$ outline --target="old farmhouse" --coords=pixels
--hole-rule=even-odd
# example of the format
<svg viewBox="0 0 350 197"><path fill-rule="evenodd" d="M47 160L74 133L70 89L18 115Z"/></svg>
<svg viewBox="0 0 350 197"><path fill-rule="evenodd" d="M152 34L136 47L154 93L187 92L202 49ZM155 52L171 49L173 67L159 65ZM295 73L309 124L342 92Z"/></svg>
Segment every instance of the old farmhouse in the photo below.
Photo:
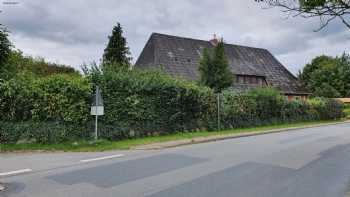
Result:
<svg viewBox="0 0 350 197"><path fill-rule="evenodd" d="M274 86L290 99L295 97L303 99L307 98L308 93L304 89L298 82L296 77L287 70L269 51L265 49L229 44L225 44L225 53L229 60L231 72L235 77L235 81L231 89L238 91L243 91L262 86ZM213 48L219 41L215 38L209 41L153 33L146 44L135 65L135 69L158 69L162 67L169 74L176 77L181 77L190 80L199 80L199 73L198 69L202 51L205 48Z"/></svg>

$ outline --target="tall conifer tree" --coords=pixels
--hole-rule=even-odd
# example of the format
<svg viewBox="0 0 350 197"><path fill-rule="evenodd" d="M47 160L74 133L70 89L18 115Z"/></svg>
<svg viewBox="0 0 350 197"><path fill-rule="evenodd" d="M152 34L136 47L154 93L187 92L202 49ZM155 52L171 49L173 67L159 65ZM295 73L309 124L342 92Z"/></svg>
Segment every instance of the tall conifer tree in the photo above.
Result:
<svg viewBox="0 0 350 197"><path fill-rule="evenodd" d="M109 41L103 55L103 64L104 66L108 65L119 66L129 66L131 60L129 48L127 45L127 42L125 37L123 37L123 30L119 22L116 24L118 25L113 27L112 33L109 37Z"/></svg>
<svg viewBox="0 0 350 197"><path fill-rule="evenodd" d="M207 50L209 49L204 49L202 58L200 62L199 70L200 72L200 81L202 84L212 88L216 92L220 92L224 89L231 86L233 82L233 74L230 72L228 59L225 54L224 43L222 39L212 51Z"/></svg>

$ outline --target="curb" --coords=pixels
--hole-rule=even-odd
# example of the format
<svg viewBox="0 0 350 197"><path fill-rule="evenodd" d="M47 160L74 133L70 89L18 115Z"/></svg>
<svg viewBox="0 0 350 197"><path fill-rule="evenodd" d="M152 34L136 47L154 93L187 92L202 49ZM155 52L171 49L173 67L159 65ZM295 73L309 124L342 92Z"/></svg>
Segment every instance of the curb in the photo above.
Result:
<svg viewBox="0 0 350 197"><path fill-rule="evenodd" d="M159 150L163 149L176 147L186 145L197 144L202 143L219 141L238 138L255 136L276 133L280 133L289 131L293 131L302 129L315 128L325 126L335 125L347 123L350 123L350 121L345 121L333 123L325 123L321 124L313 125L298 127L294 127L278 129L275 129L263 131L250 132L238 134L231 134L220 136L220 135L205 137L201 137L190 139L179 140L166 142L149 144L150 145L145 145L137 146L130 149L137 150Z"/></svg>

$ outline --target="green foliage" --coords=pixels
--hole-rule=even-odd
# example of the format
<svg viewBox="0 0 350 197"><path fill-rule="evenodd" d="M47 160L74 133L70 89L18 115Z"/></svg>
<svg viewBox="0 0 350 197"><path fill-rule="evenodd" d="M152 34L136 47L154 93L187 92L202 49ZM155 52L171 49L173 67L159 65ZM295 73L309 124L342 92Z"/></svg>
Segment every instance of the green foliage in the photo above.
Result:
<svg viewBox="0 0 350 197"><path fill-rule="evenodd" d="M36 78L30 73L24 73L7 81L0 81L0 92L2 96L0 98L0 109L1 115L0 120L13 121L25 121L33 119L39 121L58 121L80 123L86 121L89 108L91 91L90 83L85 79L79 76L59 75L53 75L49 77L41 78Z"/></svg>
<svg viewBox="0 0 350 197"><path fill-rule="evenodd" d="M224 102L223 106L222 123L225 128L233 128L248 127L281 123L290 123L300 121L323 120L330 120L342 118L344 114L342 105L337 100L322 98L316 98L308 101L296 100L289 101L281 95L277 90L269 88L259 88L248 92L240 94L228 91L223 93Z"/></svg>
<svg viewBox="0 0 350 197"><path fill-rule="evenodd" d="M13 121L20 121L27 120L31 119L32 113L31 111L34 107L33 102L36 97L34 85L33 86L34 80L34 76L30 74L26 74L22 73L16 77L9 80L0 80L0 120Z"/></svg>
<svg viewBox="0 0 350 197"><path fill-rule="evenodd" d="M132 71L125 68L109 70L102 73L97 69L89 70L86 77L78 75L52 75L45 77L37 77L32 72L22 73L7 81L0 80L0 143L32 142L41 143L60 143L74 140L90 139L94 125L92 118L89 113L92 83L100 85L105 107L105 115L99 118L100 138L113 140L144 136L165 134L173 132L185 132L211 129L216 127L217 113L217 105L216 96L212 89L179 79L175 79L168 75L158 71ZM276 89L262 88L241 94L228 91L222 92L221 114L223 128L251 127L270 124L310 120L320 120L337 119L343 116L343 106L338 102L331 99L316 98L307 102L294 100L289 102Z"/></svg>
<svg viewBox="0 0 350 197"><path fill-rule="evenodd" d="M8 63L10 65L15 69L17 73L22 72L30 72L36 75L41 77L43 76L47 76L57 74L66 74L79 75L79 72L74 69L74 68L64 65L48 62L43 58L38 57L34 58L30 56L24 56L22 52L19 50L13 50L10 55Z"/></svg>
<svg viewBox="0 0 350 197"><path fill-rule="evenodd" d="M0 144L5 143L19 143L17 142L26 143L39 143L43 144L54 143L59 143L81 139L85 139L89 137L89 133L85 128L78 124L74 124L51 122L35 122L31 121L21 122L4 122L0 121Z"/></svg>
<svg viewBox="0 0 350 197"><path fill-rule="evenodd" d="M106 115L101 118L106 125L122 125L136 132L136 135L146 135L153 132L160 133L165 132L191 130L201 127L205 122L200 121L205 114L208 104L207 100L212 94L210 89L200 87L192 83L172 78L164 73L153 71L133 71L122 69L117 72L105 72L100 83L105 103L105 111Z"/></svg>
<svg viewBox="0 0 350 197"><path fill-rule="evenodd" d="M284 13L288 13L289 15L300 16L304 18L311 18L315 17L320 18L320 27L318 31L324 28L332 22L333 20L338 19L348 28L350 29L350 22L347 17L349 13L350 9L350 1L346 0L254 0L257 2L263 2L267 3L270 7L278 7L282 8Z"/></svg>
<svg viewBox="0 0 350 197"><path fill-rule="evenodd" d="M255 100L257 104L256 110L257 116L261 119L270 119L274 117L280 117L281 115L281 108L283 107L285 98L283 98L283 97L278 90L271 88L259 88L249 91L247 94Z"/></svg>
<svg viewBox="0 0 350 197"><path fill-rule="evenodd" d="M330 99L318 97L312 99L310 99L307 101L311 106L312 109L310 110L314 110L320 120L327 120L338 119L345 116L344 111L343 113L344 106L341 102L334 99Z"/></svg>
<svg viewBox="0 0 350 197"><path fill-rule="evenodd" d="M7 76L10 71L11 73L12 68L7 64L11 51L11 47L12 47L11 43L8 38L8 32L0 23L0 78L8 78Z"/></svg>
<svg viewBox="0 0 350 197"><path fill-rule="evenodd" d="M316 87L314 91L314 95L319 96L330 98L338 98L342 97L340 93L332 86L327 83L322 83L320 86Z"/></svg>
<svg viewBox="0 0 350 197"><path fill-rule="evenodd" d="M319 96L331 98L342 97L350 97L350 55L344 54L340 57L335 57L335 58L327 56L320 56L313 59L311 63L306 65L303 70L299 75L299 78L305 86L313 92L315 96Z"/></svg>
<svg viewBox="0 0 350 197"><path fill-rule="evenodd" d="M249 127L253 126L257 124L257 114L256 107L257 109L257 104L256 100L246 94L240 94L234 93L230 91L224 91L222 95L223 99L223 105L222 103L223 109L223 116L222 121L224 125L224 127L233 128L245 127Z"/></svg>
<svg viewBox="0 0 350 197"><path fill-rule="evenodd" d="M129 66L130 64L131 59L130 54L129 47L127 47L127 42L125 37L123 37L123 30L120 24L121 23L117 23L117 26L113 26L112 34L113 35L109 36L109 41L103 55L103 63L101 63L107 67L108 67L112 65L115 66Z"/></svg>
<svg viewBox="0 0 350 197"><path fill-rule="evenodd" d="M58 75L54 75L52 76L43 78L35 82L36 93L36 97L34 100L34 107L32 111L34 119L42 121L60 121L64 122L77 123L77 124L85 122L88 118L90 103L91 91L91 87L88 81L80 76Z"/></svg>
<svg viewBox="0 0 350 197"><path fill-rule="evenodd" d="M346 104L344 107L344 112L346 117L349 118L350 118L350 104Z"/></svg>
<svg viewBox="0 0 350 197"><path fill-rule="evenodd" d="M224 44L223 40L217 45L212 52L207 49L203 50L203 56L200 62L199 70L200 74L200 80L201 84L205 85L214 89L215 92L220 92L226 88L230 87L233 82L233 74L230 72L228 59L225 54Z"/></svg>

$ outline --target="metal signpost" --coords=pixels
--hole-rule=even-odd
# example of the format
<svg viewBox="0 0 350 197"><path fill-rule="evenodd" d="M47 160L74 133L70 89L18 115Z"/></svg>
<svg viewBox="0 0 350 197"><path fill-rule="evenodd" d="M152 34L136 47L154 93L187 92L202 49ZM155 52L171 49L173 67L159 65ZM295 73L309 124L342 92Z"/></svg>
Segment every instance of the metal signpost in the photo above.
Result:
<svg viewBox="0 0 350 197"><path fill-rule="evenodd" d="M103 101L101 93L101 91L97 85L91 108L91 115L94 115L95 117L95 140L99 139L98 138L98 116L100 116L104 115L104 110Z"/></svg>

